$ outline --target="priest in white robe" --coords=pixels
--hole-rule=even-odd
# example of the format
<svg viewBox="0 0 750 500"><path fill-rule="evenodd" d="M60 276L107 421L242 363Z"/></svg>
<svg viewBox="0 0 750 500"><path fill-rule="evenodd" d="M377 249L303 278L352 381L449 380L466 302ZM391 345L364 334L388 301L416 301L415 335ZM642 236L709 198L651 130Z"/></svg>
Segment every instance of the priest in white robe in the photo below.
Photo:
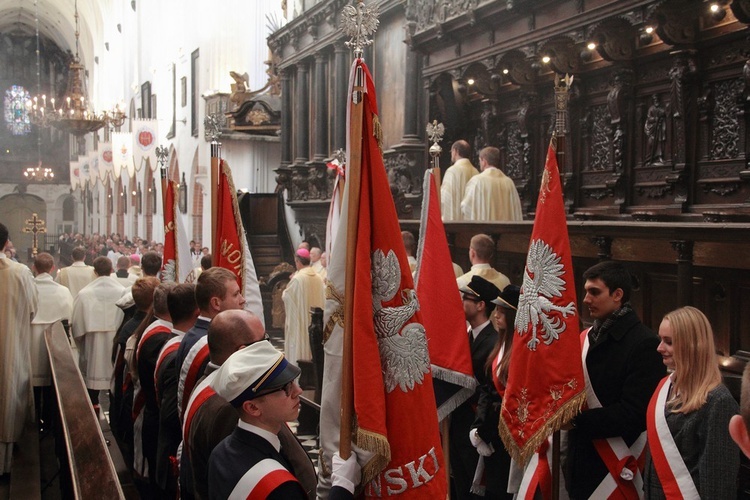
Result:
<svg viewBox="0 0 750 500"><path fill-rule="evenodd" d="M36 286L29 268L8 259L3 251L8 241L9 234L6 226L0 223L0 401L0 476L10 472L14 443L20 439L24 425L32 414L33 404L33 396L31 382L31 365L30 354L31 322L37 310L38 302Z"/></svg>
<svg viewBox="0 0 750 500"><path fill-rule="evenodd" d="M521 203L514 181L508 177L498 168L500 157L499 149L492 147L485 147L480 153L480 165L482 172L468 181L461 207L464 219L472 221L519 221L523 219Z"/></svg>
<svg viewBox="0 0 750 500"><path fill-rule="evenodd" d="M69 289L74 299L83 288L95 279L94 268L84 263L85 251L84 247L75 247L72 251L71 255L74 260L73 265L60 269L56 277L56 281Z"/></svg>
<svg viewBox="0 0 750 500"><path fill-rule="evenodd" d="M123 286L115 279L110 276L112 269L111 261L105 257L97 257L94 262L94 270L97 278L80 291L74 302L72 320L72 331L80 352L79 365L93 404L98 407L98 392L109 388L113 365L111 357L114 337L124 315L122 310L116 304L123 294Z"/></svg>
<svg viewBox="0 0 750 500"><path fill-rule="evenodd" d="M51 389L51 374L49 357L44 333L46 329L52 327L53 335L60 335L65 336L65 331L61 321L70 319L73 306L73 298L70 292L66 287L55 282L50 274L54 266L53 257L48 253L44 252L37 255L32 266L32 270L35 275L34 279L38 292L39 310L32 321L30 350L31 354L32 381L37 419L41 421L45 427L52 422L54 405L53 400L54 396Z"/></svg>
<svg viewBox="0 0 750 500"><path fill-rule="evenodd" d="M469 160L470 152L470 145L464 140L459 140L454 142L451 148L451 160L453 163L446 171L443 177L440 189L441 212L443 221L459 221L464 219L461 209L461 203L464 197L465 189L466 185L470 179L479 173Z"/></svg>
<svg viewBox="0 0 750 500"><path fill-rule="evenodd" d="M308 329L311 321L310 308L315 307L323 308L325 301L323 280L310 266L310 252L305 249L298 249L295 255L295 263L297 270L282 294L286 314L285 325L285 345L284 350L286 358L292 363L298 364L298 360L312 360Z"/></svg>

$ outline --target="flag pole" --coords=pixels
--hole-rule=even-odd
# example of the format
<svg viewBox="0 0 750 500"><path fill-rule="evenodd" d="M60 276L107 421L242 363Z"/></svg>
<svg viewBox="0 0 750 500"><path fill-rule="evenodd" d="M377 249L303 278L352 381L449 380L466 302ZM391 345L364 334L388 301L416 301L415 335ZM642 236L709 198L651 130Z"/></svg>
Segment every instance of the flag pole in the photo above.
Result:
<svg viewBox="0 0 750 500"><path fill-rule="evenodd" d="M436 120L427 124L426 131L428 136L428 140L434 142L429 149L431 161L432 182L435 183L437 199L429 202L434 202L441 206L440 193L441 177L441 173L439 165L439 159L442 149L440 143L444 134L444 125ZM444 456L450 456L450 439L449 435L451 416L447 415L440 423L441 443ZM450 459L445 462L446 474L447 492L451 489ZM423 204L424 202L424 197L428 196L427 191L423 195ZM425 231L424 227L421 231Z"/></svg>
<svg viewBox="0 0 750 500"><path fill-rule="evenodd" d="M573 81L573 76L566 74L562 79L557 73L555 76L555 95L556 117L555 130L553 133L551 141L555 146L555 154L560 171L565 168L565 142L564 138L567 131L566 125L567 121L568 103L570 87ZM561 446L561 437L560 430L556 430L552 436L552 500L558 500L560 492Z"/></svg>
<svg viewBox="0 0 750 500"><path fill-rule="evenodd" d="M207 115L204 121L205 135L211 139L210 148L211 157L210 174L211 194L210 192L211 206L211 251L216 256L218 249L216 238L216 231L218 211L217 199L219 176L219 171L221 159L221 143L219 140L221 133L221 128L224 118L222 114L218 112Z"/></svg>
<svg viewBox="0 0 750 500"><path fill-rule="evenodd" d="M349 191L349 211L347 215L347 243L342 362L341 387L341 411L339 445L339 452L342 459L347 459L351 454L353 403L353 348L354 284L356 260L357 230L361 189L362 138L364 106L364 87L365 81L363 69L360 63L356 62L363 59L364 47L373 41L367 38L375 29L365 27L365 21L372 21L367 17L373 15L366 11L363 0L358 0L355 7L356 14L354 18L343 16L344 31L352 38L345 44L353 49L356 66L352 92L348 97L351 101L349 117L349 136L348 145L349 160L346 167L346 181Z"/></svg>
<svg viewBox="0 0 750 500"><path fill-rule="evenodd" d="M441 142L444 134L444 125L436 120L435 120L427 125L426 130L429 141L433 142L432 146L429 148L429 152L431 159L431 169L436 187L437 198L436 203L441 206L440 192L441 180L441 172L439 164L439 158L442 152L442 148L439 143Z"/></svg>
<svg viewBox="0 0 750 500"><path fill-rule="evenodd" d="M156 148L155 152L160 169L161 188L162 194L162 201L163 213L166 213L165 209L166 205L167 183L167 175L166 162L168 154L168 149L164 146L160 146Z"/></svg>
<svg viewBox="0 0 750 500"><path fill-rule="evenodd" d="M343 342L342 373L341 422L340 431L340 455L345 459L349 457L351 453L352 420L353 408L353 347L352 342L354 306L353 302L356 259L357 229L360 197L362 152L363 98L364 75L361 67L357 67L352 95L349 97L352 101L350 117L350 152L347 167L347 183L349 187L349 211L347 215L347 244L345 289L346 293L344 313L345 322ZM362 53L355 52L355 59L362 59Z"/></svg>

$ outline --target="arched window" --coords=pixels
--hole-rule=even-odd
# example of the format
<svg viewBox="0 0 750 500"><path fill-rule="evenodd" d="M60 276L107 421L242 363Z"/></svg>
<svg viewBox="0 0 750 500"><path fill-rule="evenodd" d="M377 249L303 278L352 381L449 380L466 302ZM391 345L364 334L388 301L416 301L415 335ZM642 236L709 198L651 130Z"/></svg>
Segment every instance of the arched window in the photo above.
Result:
<svg viewBox="0 0 750 500"><path fill-rule="evenodd" d="M26 105L30 100L30 93L22 86L14 85L5 91L4 104L4 118L7 126L12 135L27 135L31 130L31 126L28 109Z"/></svg>
<svg viewBox="0 0 750 500"><path fill-rule="evenodd" d="M75 201L73 196L68 196L63 202L63 221L73 221L75 218Z"/></svg>

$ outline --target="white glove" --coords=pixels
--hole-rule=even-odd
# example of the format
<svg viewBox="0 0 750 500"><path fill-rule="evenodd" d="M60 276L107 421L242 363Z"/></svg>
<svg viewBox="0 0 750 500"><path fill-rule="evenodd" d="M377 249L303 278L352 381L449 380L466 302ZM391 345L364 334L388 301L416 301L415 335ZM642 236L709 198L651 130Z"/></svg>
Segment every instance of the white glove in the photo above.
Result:
<svg viewBox="0 0 750 500"><path fill-rule="evenodd" d="M356 453L352 449L350 457L346 460L342 459L337 451L332 458L332 486L338 486L342 487L351 493L354 493L355 487L361 482L361 468L358 462Z"/></svg>
<svg viewBox="0 0 750 500"><path fill-rule="evenodd" d="M491 444L488 444L481 439L478 434L477 429L471 429L469 433L469 438L472 445L476 448L478 453L483 456L489 456L493 454L495 450Z"/></svg>

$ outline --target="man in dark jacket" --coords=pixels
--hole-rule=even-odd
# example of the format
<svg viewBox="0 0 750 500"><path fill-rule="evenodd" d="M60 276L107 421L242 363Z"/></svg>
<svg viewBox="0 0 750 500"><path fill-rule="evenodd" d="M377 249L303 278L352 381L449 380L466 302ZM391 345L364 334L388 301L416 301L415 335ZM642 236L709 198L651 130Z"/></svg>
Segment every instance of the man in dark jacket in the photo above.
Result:
<svg viewBox="0 0 750 500"><path fill-rule="evenodd" d="M482 277L474 275L468 285L460 288L466 320L470 326L468 332L457 332L458 335L466 335L469 343L474 374L479 386L492 383L484 366L498 339L498 334L489 320L495 306L492 302L500 293L496 286ZM452 499L470 499L481 498L470 491L479 456L469 439L469 431L475 419L478 396L478 392L458 407L451 415L450 430L450 457Z"/></svg>
<svg viewBox="0 0 750 500"><path fill-rule="evenodd" d="M630 305L631 276L621 264L609 260L593 266L584 273L586 295L583 301L595 323L586 333L583 356L587 385L587 408L572 420L569 434L566 474L566 485L571 498L582 499L593 497L607 498L616 490L641 493L636 462L645 444L646 414L649 401L658 383L665 375L665 367L657 350L659 338L640 321ZM624 450L624 456L619 458L606 458L621 455Z"/></svg>

